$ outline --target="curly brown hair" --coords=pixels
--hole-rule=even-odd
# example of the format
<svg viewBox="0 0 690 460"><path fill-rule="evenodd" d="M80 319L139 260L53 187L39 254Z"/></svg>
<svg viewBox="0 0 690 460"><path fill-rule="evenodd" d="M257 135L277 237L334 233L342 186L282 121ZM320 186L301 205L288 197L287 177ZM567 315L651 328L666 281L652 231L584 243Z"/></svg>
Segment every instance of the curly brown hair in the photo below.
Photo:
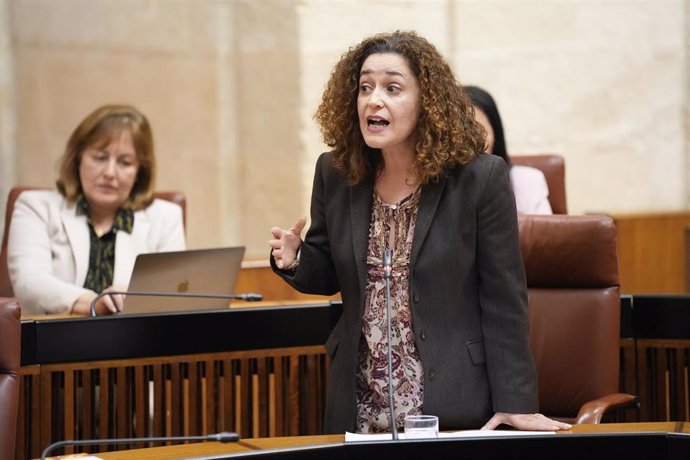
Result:
<svg viewBox="0 0 690 460"><path fill-rule="evenodd" d="M474 109L463 88L458 84L450 67L434 45L413 31L397 31L392 33L382 33L367 38L343 54L333 69L314 118L319 123L324 142L333 149L333 159L335 166L345 174L350 184L360 183L372 171L379 173L384 163L380 150L368 147L365 143L359 126L357 106L360 72L364 62L371 54L392 53L403 56L418 81L420 90L420 116L416 129L416 145L415 168L418 178L422 184L438 179L453 167L467 163L484 149L484 133L474 118Z"/></svg>
<svg viewBox="0 0 690 460"><path fill-rule="evenodd" d="M75 129L69 139L59 163L59 176L56 182L57 189L70 203L74 203L82 192L82 188L79 176L79 168L84 151L91 146L104 147L126 130L131 133L139 165L136 180L128 200L122 207L137 211L146 207L153 201L154 195L156 165L152 132L147 118L138 110L134 107L129 105L106 105L96 109L85 118Z"/></svg>

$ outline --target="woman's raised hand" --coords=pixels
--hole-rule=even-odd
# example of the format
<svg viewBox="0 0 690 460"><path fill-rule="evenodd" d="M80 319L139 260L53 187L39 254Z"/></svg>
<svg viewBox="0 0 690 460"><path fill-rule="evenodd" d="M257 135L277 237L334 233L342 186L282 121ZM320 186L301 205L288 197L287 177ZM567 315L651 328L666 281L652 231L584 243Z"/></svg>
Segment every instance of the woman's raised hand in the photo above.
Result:
<svg viewBox="0 0 690 460"><path fill-rule="evenodd" d="M295 260L298 249L301 243L301 233L306 223L306 217L302 216L293 227L288 230L283 229L279 227L272 227L271 230L273 237L268 243L272 250L272 255L278 268L282 269L291 266Z"/></svg>

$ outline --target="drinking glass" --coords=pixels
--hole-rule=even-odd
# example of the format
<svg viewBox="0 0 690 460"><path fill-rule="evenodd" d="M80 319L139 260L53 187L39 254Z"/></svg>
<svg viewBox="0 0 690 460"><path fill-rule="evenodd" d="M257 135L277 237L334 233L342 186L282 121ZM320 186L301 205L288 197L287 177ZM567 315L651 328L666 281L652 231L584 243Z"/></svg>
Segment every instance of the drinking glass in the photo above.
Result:
<svg viewBox="0 0 690 460"><path fill-rule="evenodd" d="M432 438L438 437L439 423L438 417L433 415L407 415L405 419L404 429L405 439Z"/></svg>

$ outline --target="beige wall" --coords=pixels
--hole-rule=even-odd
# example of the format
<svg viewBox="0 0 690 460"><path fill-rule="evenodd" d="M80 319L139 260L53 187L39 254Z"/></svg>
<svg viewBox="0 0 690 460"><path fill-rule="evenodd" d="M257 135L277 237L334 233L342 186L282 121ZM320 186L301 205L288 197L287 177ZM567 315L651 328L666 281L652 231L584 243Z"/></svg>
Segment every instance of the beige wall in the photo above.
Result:
<svg viewBox="0 0 690 460"><path fill-rule="evenodd" d="M153 124L160 167L158 189L181 189L188 197L188 246L247 245L247 260L265 259L270 226L288 226L307 212L315 157L324 149L312 117L330 70L342 52L368 34L397 29L418 29L446 55L463 83L479 84L492 92L501 108L510 153L557 152L566 157L568 197L571 212L631 212L688 208L688 71L689 0L360 0L0 0L0 191L3 197L13 184L53 185L55 163L71 130L87 112L106 102L130 102L143 109Z"/></svg>
<svg viewBox="0 0 690 460"><path fill-rule="evenodd" d="M687 1L529 1L507 2L499 9L491 9L492 2L470 2L457 11L460 51L456 58L465 81L482 83L491 88L500 105L507 132L507 142L511 152L558 151L566 155L568 200L572 212L606 211L610 212L681 209L687 206L685 162L687 147L686 115L688 78L687 71ZM478 18L490 18L492 27Z"/></svg>
<svg viewBox="0 0 690 460"><path fill-rule="evenodd" d="M15 182L16 176L15 159L16 155L15 132L15 116L14 111L16 106L14 99L15 94L14 89L13 56L10 29L10 19L9 0L0 0L0 204L0 217L4 217L4 201L11 184ZM0 239L4 229L0 228Z"/></svg>

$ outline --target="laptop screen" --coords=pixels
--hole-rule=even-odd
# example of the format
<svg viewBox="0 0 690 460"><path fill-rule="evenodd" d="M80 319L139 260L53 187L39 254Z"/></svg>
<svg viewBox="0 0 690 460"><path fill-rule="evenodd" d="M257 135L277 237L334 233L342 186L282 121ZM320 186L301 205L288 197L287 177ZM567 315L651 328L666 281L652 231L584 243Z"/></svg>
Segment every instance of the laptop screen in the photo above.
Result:
<svg viewBox="0 0 690 460"><path fill-rule="evenodd" d="M141 254L137 256L127 291L143 293L140 295L126 295L122 314L218 309L229 308L230 299L198 298L188 296L192 294L211 295L229 295L233 293L236 284L245 250L245 246L239 246L168 252L150 253ZM170 296L153 295L155 293L170 293ZM178 293L189 295L186 297L174 295Z"/></svg>

